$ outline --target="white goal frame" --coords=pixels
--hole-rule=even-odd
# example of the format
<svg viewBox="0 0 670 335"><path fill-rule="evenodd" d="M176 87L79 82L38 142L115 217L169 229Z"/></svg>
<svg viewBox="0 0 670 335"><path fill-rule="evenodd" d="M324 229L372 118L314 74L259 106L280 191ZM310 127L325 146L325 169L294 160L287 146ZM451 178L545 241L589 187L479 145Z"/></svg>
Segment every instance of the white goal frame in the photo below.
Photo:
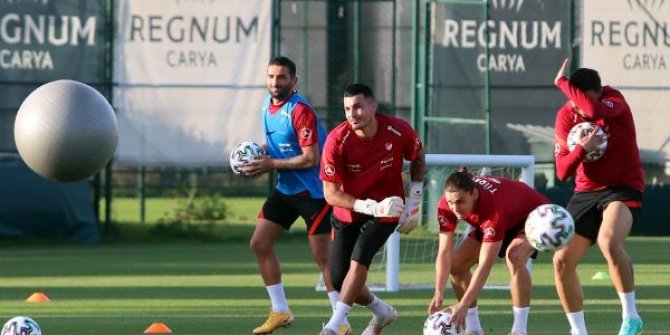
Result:
<svg viewBox="0 0 670 335"><path fill-rule="evenodd" d="M534 188L535 166L535 158L531 155L488 155L466 154L426 154L426 167L453 166L469 166L516 167L521 168L521 181ZM386 243L386 276L385 291L390 292L395 292L400 290L399 274L400 274L400 233L395 231L388 239Z"/></svg>

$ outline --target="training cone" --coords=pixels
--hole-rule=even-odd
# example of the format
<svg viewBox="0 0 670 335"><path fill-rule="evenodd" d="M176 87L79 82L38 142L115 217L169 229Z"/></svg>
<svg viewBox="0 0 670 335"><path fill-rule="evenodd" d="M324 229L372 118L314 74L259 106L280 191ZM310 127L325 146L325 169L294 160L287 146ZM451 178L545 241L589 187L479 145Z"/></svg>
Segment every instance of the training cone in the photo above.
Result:
<svg viewBox="0 0 670 335"><path fill-rule="evenodd" d="M166 325L163 323L157 322L159 323L154 323L149 326L144 332L146 334L159 334L172 333L171 329Z"/></svg>
<svg viewBox="0 0 670 335"><path fill-rule="evenodd" d="M610 277L608 273L603 271L598 271L593 275L591 279L596 280L603 280L610 279Z"/></svg>
<svg viewBox="0 0 670 335"><path fill-rule="evenodd" d="M42 303L49 302L50 300L47 295L41 292L36 292L29 296L26 300L26 302L35 303Z"/></svg>

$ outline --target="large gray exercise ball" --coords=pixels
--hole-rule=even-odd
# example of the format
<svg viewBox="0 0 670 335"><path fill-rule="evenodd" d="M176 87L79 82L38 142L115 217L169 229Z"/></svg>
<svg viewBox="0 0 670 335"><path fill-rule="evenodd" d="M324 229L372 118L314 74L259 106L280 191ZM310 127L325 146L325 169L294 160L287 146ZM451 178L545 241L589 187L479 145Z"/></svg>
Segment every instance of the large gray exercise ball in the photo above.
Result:
<svg viewBox="0 0 670 335"><path fill-rule="evenodd" d="M20 156L31 169L43 177L53 180L67 182L83 180L92 176L101 170L111 159L118 142L117 122L113 109L106 99L95 89L83 83L71 80L57 80L40 86L30 94L20 106L15 122L14 129L15 142Z"/></svg>

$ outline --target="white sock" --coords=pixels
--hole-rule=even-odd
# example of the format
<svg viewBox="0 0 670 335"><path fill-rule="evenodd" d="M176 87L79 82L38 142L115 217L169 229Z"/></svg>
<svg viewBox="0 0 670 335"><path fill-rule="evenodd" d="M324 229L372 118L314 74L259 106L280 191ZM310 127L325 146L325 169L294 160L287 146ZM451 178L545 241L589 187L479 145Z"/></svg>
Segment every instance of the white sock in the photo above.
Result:
<svg viewBox="0 0 670 335"><path fill-rule="evenodd" d="M373 294L373 302L366 306L364 306L371 310L374 315L375 318L382 318L388 315L392 308L391 306L387 304L383 301Z"/></svg>
<svg viewBox="0 0 670 335"><path fill-rule="evenodd" d="M336 305L339 300L339 297L340 295L338 291L328 291L327 294L332 307L333 311L335 311Z"/></svg>
<svg viewBox="0 0 670 335"><path fill-rule="evenodd" d="M529 307L519 307L513 306L513 310L514 320L512 329L512 333L519 334L527 334L527 323L529 312Z"/></svg>
<svg viewBox="0 0 670 335"><path fill-rule="evenodd" d="M337 332L344 321L351 308L352 307L344 303L339 301L336 303L336 307L330 320L324 327Z"/></svg>
<svg viewBox="0 0 670 335"><path fill-rule="evenodd" d="M482 329L479 318L478 311L478 306L476 306L468 309L465 322L466 332L472 332L479 333L483 330Z"/></svg>
<svg viewBox="0 0 670 335"><path fill-rule="evenodd" d="M329 291L331 292L327 292L333 311L335 311L336 305L339 300L340 294L338 291ZM348 321L346 317L345 318L343 322L344 324L348 324Z"/></svg>
<svg viewBox="0 0 670 335"><path fill-rule="evenodd" d="M280 283L270 286L266 286L266 288L270 297L271 302L272 306L272 310L277 313L287 313L289 310L288 304L285 295L284 286Z"/></svg>
<svg viewBox="0 0 670 335"><path fill-rule="evenodd" d="M636 306L635 293L634 291L625 293L621 292L617 292L619 296L621 302L622 308L622 319L639 319L640 317L637 310Z"/></svg>
<svg viewBox="0 0 670 335"><path fill-rule="evenodd" d="M588 335L586 328L584 315L584 311L582 310L580 311L566 314L573 333L576 333L582 335Z"/></svg>

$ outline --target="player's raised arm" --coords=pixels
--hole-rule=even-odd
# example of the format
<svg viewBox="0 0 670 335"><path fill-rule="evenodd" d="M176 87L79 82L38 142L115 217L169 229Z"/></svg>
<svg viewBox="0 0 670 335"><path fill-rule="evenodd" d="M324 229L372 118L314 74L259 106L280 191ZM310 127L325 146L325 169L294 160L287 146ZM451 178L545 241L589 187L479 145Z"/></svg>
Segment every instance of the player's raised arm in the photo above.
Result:
<svg viewBox="0 0 670 335"><path fill-rule="evenodd" d="M566 62L565 61L555 80L555 84L562 92L562 93L576 105L575 111L588 120L606 119L616 117L628 110L627 104L622 96L609 96L605 99L602 99L604 90L598 72L592 69L584 68L577 69L568 79L564 74ZM608 87L607 90L613 90Z"/></svg>

